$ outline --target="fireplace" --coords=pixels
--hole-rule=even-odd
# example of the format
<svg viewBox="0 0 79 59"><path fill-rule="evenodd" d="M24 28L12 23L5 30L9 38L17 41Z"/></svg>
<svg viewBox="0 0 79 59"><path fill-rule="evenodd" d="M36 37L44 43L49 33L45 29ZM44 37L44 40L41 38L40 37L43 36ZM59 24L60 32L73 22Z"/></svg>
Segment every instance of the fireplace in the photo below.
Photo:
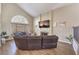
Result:
<svg viewBox="0 0 79 59"><path fill-rule="evenodd" d="M48 35L48 33L46 32L41 32L41 35Z"/></svg>

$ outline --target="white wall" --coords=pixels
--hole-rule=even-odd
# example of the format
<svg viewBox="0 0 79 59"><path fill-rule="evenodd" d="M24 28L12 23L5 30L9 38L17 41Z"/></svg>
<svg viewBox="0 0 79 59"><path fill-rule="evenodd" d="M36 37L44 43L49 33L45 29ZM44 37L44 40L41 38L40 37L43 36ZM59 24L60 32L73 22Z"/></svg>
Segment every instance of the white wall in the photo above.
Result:
<svg viewBox="0 0 79 59"><path fill-rule="evenodd" d="M34 27L34 32L37 34L35 35L40 35L40 30L39 26L40 16L35 18L34 19L34 23L33 21Z"/></svg>

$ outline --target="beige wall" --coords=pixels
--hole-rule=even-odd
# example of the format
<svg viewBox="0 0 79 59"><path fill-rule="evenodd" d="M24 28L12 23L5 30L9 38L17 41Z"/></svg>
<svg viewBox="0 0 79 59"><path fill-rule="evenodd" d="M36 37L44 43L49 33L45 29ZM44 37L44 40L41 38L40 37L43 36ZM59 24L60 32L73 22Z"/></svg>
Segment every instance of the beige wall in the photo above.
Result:
<svg viewBox="0 0 79 59"><path fill-rule="evenodd" d="M0 34L1 32L1 2L0 4ZM1 46L1 37L0 39L0 48Z"/></svg>
<svg viewBox="0 0 79 59"><path fill-rule="evenodd" d="M31 16L23 10L16 4L11 4L13 3L9 4L11 3L6 3L4 4L3 2L2 7L2 30L5 31L9 34L13 33L12 32L12 28L11 21L12 17L17 15L21 15L27 18L27 19L29 23L28 28L25 28L32 32L33 30L33 17Z"/></svg>
<svg viewBox="0 0 79 59"><path fill-rule="evenodd" d="M79 26L79 4L71 4L57 9L55 9L55 10L50 13L52 13L51 18L51 24L50 22L51 28L50 32L53 34L58 36L59 37L59 41L68 42L70 42L65 38L71 34L73 35L73 26ZM48 14L45 13L41 15L43 16L42 19L47 19L51 17L47 16ZM36 21L40 19L37 17L37 18L34 19L38 19ZM62 23L65 22L65 23L63 26ZM56 26L52 26L55 24L56 22Z"/></svg>
<svg viewBox="0 0 79 59"><path fill-rule="evenodd" d="M52 15L53 17L52 11L50 11L42 14L41 15L41 21L45 20L49 20L50 22L50 27L48 28L41 28L41 30L46 31L47 31L50 36L52 33L53 26L52 28L53 21L51 20L53 20Z"/></svg>
<svg viewBox="0 0 79 59"><path fill-rule="evenodd" d="M57 9L53 11L53 22L55 23L56 21L57 25L55 28L54 26L53 33L54 34L58 35L60 40L63 41L68 42L68 39L67 41L66 36L70 35L71 33L73 36L73 26L79 26L79 4L74 4L70 5ZM63 22L64 21L67 23L63 26L62 26L59 24Z"/></svg>
<svg viewBox="0 0 79 59"><path fill-rule="evenodd" d="M52 23L53 23L52 18L53 20L52 16L52 12L50 11L51 12L47 12L40 15L42 16L37 16L39 17L34 18L34 29L35 27L34 31L38 34L40 35L40 32L48 32L49 35L53 34L52 33L52 28L53 30ZM45 20L50 20L50 27L48 28L39 28L39 21L44 21Z"/></svg>
<svg viewBox="0 0 79 59"><path fill-rule="evenodd" d="M0 34L1 32L1 2L0 4Z"/></svg>

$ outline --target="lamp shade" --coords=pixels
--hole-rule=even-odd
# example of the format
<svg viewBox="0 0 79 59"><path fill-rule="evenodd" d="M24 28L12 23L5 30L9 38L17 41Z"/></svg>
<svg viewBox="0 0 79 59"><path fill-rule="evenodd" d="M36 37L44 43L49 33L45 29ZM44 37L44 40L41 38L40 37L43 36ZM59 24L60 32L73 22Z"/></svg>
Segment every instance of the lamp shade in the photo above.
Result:
<svg viewBox="0 0 79 59"><path fill-rule="evenodd" d="M23 16L19 15L17 15L13 17L11 21L11 23L15 23L22 24L29 24L27 19Z"/></svg>

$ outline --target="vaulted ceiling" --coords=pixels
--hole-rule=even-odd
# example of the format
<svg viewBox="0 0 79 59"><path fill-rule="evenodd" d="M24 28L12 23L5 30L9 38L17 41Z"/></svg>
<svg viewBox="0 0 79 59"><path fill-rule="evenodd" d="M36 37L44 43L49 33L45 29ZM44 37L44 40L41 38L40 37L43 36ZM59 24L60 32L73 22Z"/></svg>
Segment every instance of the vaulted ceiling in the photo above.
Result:
<svg viewBox="0 0 79 59"><path fill-rule="evenodd" d="M34 17L38 16L42 13L52 10L65 6L70 4L66 3L18 3L19 6L32 16Z"/></svg>

